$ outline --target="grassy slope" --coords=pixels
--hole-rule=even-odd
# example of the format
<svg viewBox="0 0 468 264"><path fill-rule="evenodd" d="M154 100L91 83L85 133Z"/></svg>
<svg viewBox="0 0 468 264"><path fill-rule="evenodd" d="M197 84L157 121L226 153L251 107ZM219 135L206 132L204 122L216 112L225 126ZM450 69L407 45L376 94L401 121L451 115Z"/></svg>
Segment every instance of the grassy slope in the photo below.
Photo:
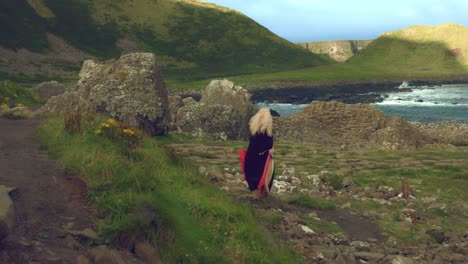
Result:
<svg viewBox="0 0 468 264"><path fill-rule="evenodd" d="M397 31L384 34L368 46L360 55L352 57L349 62L304 69L262 74L235 76L230 79L242 84L249 84L273 81L284 81L288 80L297 81L356 81L381 80L435 79L468 78L468 29L462 26L451 24L444 24L439 26L416 26ZM187 83L173 81L169 83L171 87L205 87L208 81L203 82ZM464 56L453 56L454 49L460 49Z"/></svg>
<svg viewBox="0 0 468 264"><path fill-rule="evenodd" d="M158 242L165 263L272 263L293 263L301 261L280 243L264 236L261 227L250 208L236 202L197 173L196 169L186 162L171 156L157 138L146 138L141 146L130 152L117 143L95 135L93 131L97 128L98 122L87 126L83 133L69 134L64 132L62 118L50 118L44 122L40 129L39 134L44 145L53 156L63 162L67 169L79 174L88 182L90 199L97 206L99 234L109 242L116 241L121 235L144 238ZM146 216L148 209L155 211L157 218L156 228Z"/></svg>
<svg viewBox="0 0 468 264"><path fill-rule="evenodd" d="M160 0L156 1L138 0L129 1L121 0L70 0L65 4L60 0L32 0L37 12L24 1L1 2L0 21L7 30L2 30L0 45L12 48L26 48L36 51L45 51L48 47L44 32L51 32L62 37L74 46L99 57L106 58L119 56L120 50L115 46L118 39L125 37L136 40L142 50L154 52L166 62L166 75L188 78L210 77L214 75L241 74L308 67L330 63L330 59L308 53L301 48L277 36L246 16L235 11L210 4L192 1Z"/></svg>

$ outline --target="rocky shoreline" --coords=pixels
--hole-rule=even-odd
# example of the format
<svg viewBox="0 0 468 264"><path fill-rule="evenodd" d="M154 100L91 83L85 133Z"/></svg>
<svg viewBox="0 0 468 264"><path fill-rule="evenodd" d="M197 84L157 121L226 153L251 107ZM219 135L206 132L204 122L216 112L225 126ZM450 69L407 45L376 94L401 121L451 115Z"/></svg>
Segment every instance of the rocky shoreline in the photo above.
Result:
<svg viewBox="0 0 468 264"><path fill-rule="evenodd" d="M364 103L374 103L384 101L380 93L393 92L403 92L411 88L398 88L404 81L376 81L358 82L360 81L320 82L290 81L284 82L271 82L244 86L252 95L252 103L269 102L297 104L308 104L312 101L336 101L349 104ZM468 84L468 79L455 79L453 80L416 80L406 81L410 86L425 86L432 87L451 84ZM191 97L198 101L201 99L201 91L197 90L177 89L168 92L172 95L177 95L183 98Z"/></svg>
<svg viewBox="0 0 468 264"><path fill-rule="evenodd" d="M258 85L246 86L246 88L252 95L252 99L253 103L264 102L291 103L292 104L307 104L314 100L323 101L336 101L349 104L362 103L372 103L384 101L380 93L389 92L397 92L408 91L408 89L403 89L399 88L403 81L382 81L380 82L342 82L328 83L300 82L270 83ZM408 84L412 86L438 86L446 84L466 84L468 80L419 80L409 81Z"/></svg>

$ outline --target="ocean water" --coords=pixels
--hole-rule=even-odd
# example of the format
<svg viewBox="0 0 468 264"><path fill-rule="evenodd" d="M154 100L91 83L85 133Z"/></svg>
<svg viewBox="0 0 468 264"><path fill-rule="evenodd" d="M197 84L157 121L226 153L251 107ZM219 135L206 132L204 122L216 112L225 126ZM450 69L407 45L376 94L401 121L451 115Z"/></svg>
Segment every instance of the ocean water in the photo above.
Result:
<svg viewBox="0 0 468 264"><path fill-rule="evenodd" d="M404 88L410 88L411 91L394 92L381 94L384 98L383 102L372 104L390 117L397 115L411 121L422 122L431 122L451 120L468 122L468 84L458 85L445 85L432 87L422 86L409 86L406 82L399 87ZM281 116L285 116L299 112L306 106L305 104L297 105L292 104L274 103L267 104L258 102L257 106L262 107L268 107L278 112Z"/></svg>
<svg viewBox="0 0 468 264"><path fill-rule="evenodd" d="M431 122L449 120L461 121L468 122L468 84L462 85L445 85L433 87L410 87L411 91L400 92L381 94L385 97L383 102L372 104L380 109L388 116L392 116L397 115L411 121L424 122Z"/></svg>

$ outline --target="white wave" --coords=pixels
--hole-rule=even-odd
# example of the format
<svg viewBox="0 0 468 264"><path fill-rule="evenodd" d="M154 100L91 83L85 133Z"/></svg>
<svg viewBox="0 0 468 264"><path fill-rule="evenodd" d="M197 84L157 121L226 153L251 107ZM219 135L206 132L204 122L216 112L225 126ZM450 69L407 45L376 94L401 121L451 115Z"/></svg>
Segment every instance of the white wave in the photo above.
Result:
<svg viewBox="0 0 468 264"><path fill-rule="evenodd" d="M403 88L409 88L410 86L408 81L403 81L398 88L402 89Z"/></svg>
<svg viewBox="0 0 468 264"><path fill-rule="evenodd" d="M386 101L375 103L373 104L376 105L393 105L408 106L437 107L464 107L468 106L468 104L453 103L449 103L429 102L419 102L413 101L393 100L388 100L390 101Z"/></svg>

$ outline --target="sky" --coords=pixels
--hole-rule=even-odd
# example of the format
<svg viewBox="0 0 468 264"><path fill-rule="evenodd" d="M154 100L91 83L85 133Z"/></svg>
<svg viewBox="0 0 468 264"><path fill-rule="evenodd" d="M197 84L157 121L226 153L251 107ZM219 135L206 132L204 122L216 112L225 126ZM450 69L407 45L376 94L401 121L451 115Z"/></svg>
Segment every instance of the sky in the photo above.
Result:
<svg viewBox="0 0 468 264"><path fill-rule="evenodd" d="M468 0L340 0L205 0L216 4L240 11L264 26L276 34L292 42L339 40L349 40L372 39L377 38L381 33L396 30L415 25L437 25L450 22L463 25L468 28Z"/></svg>

